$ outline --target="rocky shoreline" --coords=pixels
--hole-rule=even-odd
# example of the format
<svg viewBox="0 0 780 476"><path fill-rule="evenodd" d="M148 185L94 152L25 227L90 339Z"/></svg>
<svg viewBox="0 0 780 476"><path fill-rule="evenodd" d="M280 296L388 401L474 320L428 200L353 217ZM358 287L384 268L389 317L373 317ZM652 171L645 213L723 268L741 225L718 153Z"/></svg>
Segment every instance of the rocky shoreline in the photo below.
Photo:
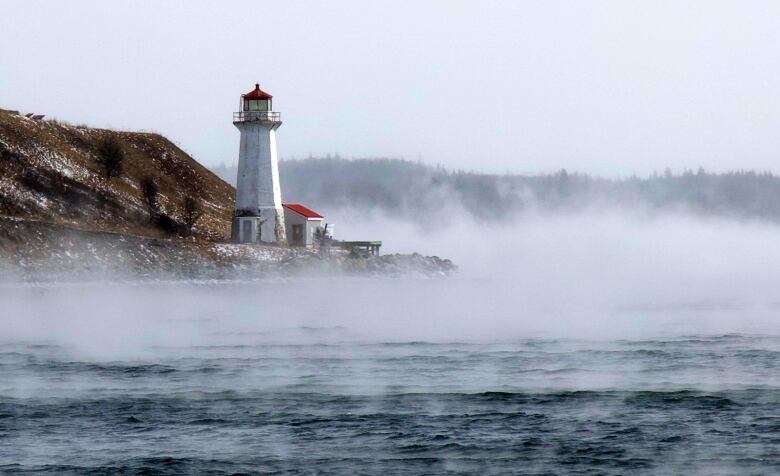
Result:
<svg viewBox="0 0 780 476"><path fill-rule="evenodd" d="M276 276L317 276L336 275L359 276L407 276L446 277L456 272L457 268L450 260L416 254L392 254L376 256L356 256L340 250L332 250L327 254L312 250L272 246L244 245L178 238L164 239L80 229L47 223L3 217L0 221L4 233L0 234L0 281L26 282L68 280L88 278L111 279L251 279Z"/></svg>

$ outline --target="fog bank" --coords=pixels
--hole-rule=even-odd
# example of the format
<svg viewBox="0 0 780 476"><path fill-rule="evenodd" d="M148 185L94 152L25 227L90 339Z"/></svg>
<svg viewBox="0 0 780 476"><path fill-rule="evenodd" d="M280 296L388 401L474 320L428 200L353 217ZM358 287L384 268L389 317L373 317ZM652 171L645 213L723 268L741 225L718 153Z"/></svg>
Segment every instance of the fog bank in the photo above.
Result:
<svg viewBox="0 0 780 476"><path fill-rule="evenodd" d="M385 252L416 252L451 257L461 268L457 277L448 279L376 278L270 278L253 281L128 283L114 282L8 285L0 288L0 322L3 342L50 342L70 346L85 355L100 358L130 357L162 349L193 345L256 345L265 343L346 340L374 342L426 342L513 341L531 338L600 339L735 333L778 334L776 284L780 278L780 228L771 225L695 219L681 215L639 219L613 211L551 217L533 216L505 225L486 225L448 214L435 218L437 226L424 233L415 225L383 215L345 210L335 215L339 237L383 239ZM306 329L340 329L332 334L310 335Z"/></svg>

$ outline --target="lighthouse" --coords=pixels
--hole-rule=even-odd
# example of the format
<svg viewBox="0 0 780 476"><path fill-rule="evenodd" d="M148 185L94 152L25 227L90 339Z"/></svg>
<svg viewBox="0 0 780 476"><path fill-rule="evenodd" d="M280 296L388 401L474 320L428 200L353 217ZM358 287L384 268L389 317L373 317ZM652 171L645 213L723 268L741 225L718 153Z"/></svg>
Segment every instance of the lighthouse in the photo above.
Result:
<svg viewBox="0 0 780 476"><path fill-rule="evenodd" d="M274 112L272 106L272 96L263 90L256 84L254 90L241 96L238 112L233 114L233 124L240 130L240 143L237 179L235 211L232 226L232 241L239 243L271 243L286 244L284 210L282 206L275 131L282 124L279 112Z"/></svg>

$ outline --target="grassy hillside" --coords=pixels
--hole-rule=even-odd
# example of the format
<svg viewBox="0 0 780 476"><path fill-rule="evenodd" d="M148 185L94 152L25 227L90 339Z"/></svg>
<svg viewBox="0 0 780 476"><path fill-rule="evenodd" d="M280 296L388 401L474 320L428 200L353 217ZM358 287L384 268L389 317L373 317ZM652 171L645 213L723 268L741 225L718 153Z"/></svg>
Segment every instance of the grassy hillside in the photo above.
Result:
<svg viewBox="0 0 780 476"><path fill-rule="evenodd" d="M234 189L201 165L168 140L158 134L114 131L75 126L54 121L35 121L9 111L0 110L0 216L66 226L75 229L113 232L160 238L178 234L185 222L185 200L196 203L202 214L191 231L196 239L216 241L228 238L234 199ZM116 144L122 156L121 173L108 179L100 161L105 154L105 143ZM153 182L157 188L154 220L142 190L143 181Z"/></svg>

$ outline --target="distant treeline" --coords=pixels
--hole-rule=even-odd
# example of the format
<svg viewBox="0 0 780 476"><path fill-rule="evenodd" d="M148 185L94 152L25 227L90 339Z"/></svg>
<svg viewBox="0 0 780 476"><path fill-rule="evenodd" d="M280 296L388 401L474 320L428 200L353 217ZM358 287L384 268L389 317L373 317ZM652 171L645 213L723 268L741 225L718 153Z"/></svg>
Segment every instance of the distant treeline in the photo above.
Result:
<svg viewBox="0 0 780 476"><path fill-rule="evenodd" d="M325 212L345 206L381 210L388 214L423 222L435 219L437 213L464 210L480 220L490 221L504 219L531 209L543 212L582 210L586 208L612 206L657 211L686 211L702 215L780 221L780 178L768 172L741 171L715 174L702 169L675 174L667 169L664 173L642 178L634 176L624 179L605 179L561 170L553 174L533 176L515 175L497 175L448 170L399 159L368 159L315 158L311 159L281 161L280 169L284 201L303 203ZM222 167L214 171L231 183L235 182L235 167Z"/></svg>

